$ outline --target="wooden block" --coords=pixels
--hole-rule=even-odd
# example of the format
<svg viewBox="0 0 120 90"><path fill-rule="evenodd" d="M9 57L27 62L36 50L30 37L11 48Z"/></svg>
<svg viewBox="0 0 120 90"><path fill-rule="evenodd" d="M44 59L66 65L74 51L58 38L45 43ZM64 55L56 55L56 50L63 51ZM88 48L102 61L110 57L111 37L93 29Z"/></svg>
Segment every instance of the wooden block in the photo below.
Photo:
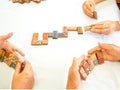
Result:
<svg viewBox="0 0 120 90"><path fill-rule="evenodd" d="M79 34L83 34L82 27L77 27L78 33Z"/></svg>
<svg viewBox="0 0 120 90"><path fill-rule="evenodd" d="M34 2L39 3L43 0L32 0Z"/></svg>
<svg viewBox="0 0 120 90"><path fill-rule="evenodd" d="M87 76L87 74L84 69L84 68L80 66L79 68L79 72L82 79L85 80L86 80Z"/></svg>
<svg viewBox="0 0 120 90"><path fill-rule="evenodd" d="M67 31L77 31L77 27L66 27L67 29Z"/></svg>
<svg viewBox="0 0 120 90"><path fill-rule="evenodd" d="M18 0L19 3L23 4L25 2L22 0Z"/></svg>
<svg viewBox="0 0 120 90"><path fill-rule="evenodd" d="M42 45L48 45L48 40L42 40Z"/></svg>
<svg viewBox="0 0 120 90"><path fill-rule="evenodd" d="M63 27L63 33L65 37L68 37L68 32L67 27Z"/></svg>
<svg viewBox="0 0 120 90"><path fill-rule="evenodd" d="M48 33L48 37L53 37L53 33Z"/></svg>
<svg viewBox="0 0 120 90"><path fill-rule="evenodd" d="M92 29L92 25L88 25L90 26L85 26L84 29L84 31L90 31Z"/></svg>
<svg viewBox="0 0 120 90"><path fill-rule="evenodd" d="M93 62L94 66L98 65L98 60L94 60Z"/></svg>
<svg viewBox="0 0 120 90"><path fill-rule="evenodd" d="M66 36L62 33L58 33L58 38L66 38Z"/></svg>
<svg viewBox="0 0 120 90"><path fill-rule="evenodd" d="M48 40L48 33L43 33L43 40Z"/></svg>
<svg viewBox="0 0 120 90"><path fill-rule="evenodd" d="M97 16L97 12L95 10L93 13L93 18L97 19L98 17Z"/></svg>
<svg viewBox="0 0 120 90"><path fill-rule="evenodd" d="M29 3L30 3L31 0L24 0L24 2Z"/></svg>
<svg viewBox="0 0 120 90"><path fill-rule="evenodd" d="M94 67L94 61L97 60L96 56L97 55L93 54L87 59L87 61L90 67L91 72L92 71Z"/></svg>
<svg viewBox="0 0 120 90"><path fill-rule="evenodd" d="M53 31L53 39L57 39L58 37L58 32L57 31Z"/></svg>
<svg viewBox="0 0 120 90"><path fill-rule="evenodd" d="M88 76L88 74L92 71L90 71L90 67L87 61L85 60L83 60L82 66L86 72Z"/></svg>
<svg viewBox="0 0 120 90"><path fill-rule="evenodd" d="M16 0L12 0L13 4L14 3L18 2Z"/></svg>
<svg viewBox="0 0 120 90"><path fill-rule="evenodd" d="M33 33L31 44L32 45L41 45L42 44L40 40L38 40L38 38L39 34L37 33Z"/></svg>
<svg viewBox="0 0 120 90"><path fill-rule="evenodd" d="M96 53L96 56L99 64L103 64L104 62L103 58L103 54L101 50L98 50L94 53Z"/></svg>

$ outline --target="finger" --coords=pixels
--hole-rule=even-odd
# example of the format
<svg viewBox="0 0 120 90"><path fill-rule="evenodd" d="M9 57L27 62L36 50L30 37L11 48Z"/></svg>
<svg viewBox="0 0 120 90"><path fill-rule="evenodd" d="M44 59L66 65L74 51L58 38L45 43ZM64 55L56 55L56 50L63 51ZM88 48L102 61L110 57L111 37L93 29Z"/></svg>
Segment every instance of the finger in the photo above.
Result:
<svg viewBox="0 0 120 90"><path fill-rule="evenodd" d="M88 9L86 3L85 2L83 5L83 10L85 14L91 17L93 17L93 11L92 13L90 9L89 11L89 7Z"/></svg>
<svg viewBox="0 0 120 90"><path fill-rule="evenodd" d="M26 59L24 62L25 62L25 68L24 66L23 72L28 72L32 70L32 65L31 67L30 61L29 63Z"/></svg>
<svg viewBox="0 0 120 90"><path fill-rule="evenodd" d="M5 34L7 35L2 35L1 38L2 40L6 40L12 37L13 35L12 31L11 33Z"/></svg>
<svg viewBox="0 0 120 90"><path fill-rule="evenodd" d="M101 47L97 46L93 48L88 51L88 54L91 55L94 53L95 53L96 50L100 50L100 48Z"/></svg>
<svg viewBox="0 0 120 90"><path fill-rule="evenodd" d="M15 71L14 75L19 74L21 69L21 64L19 63L17 63L15 70Z"/></svg>

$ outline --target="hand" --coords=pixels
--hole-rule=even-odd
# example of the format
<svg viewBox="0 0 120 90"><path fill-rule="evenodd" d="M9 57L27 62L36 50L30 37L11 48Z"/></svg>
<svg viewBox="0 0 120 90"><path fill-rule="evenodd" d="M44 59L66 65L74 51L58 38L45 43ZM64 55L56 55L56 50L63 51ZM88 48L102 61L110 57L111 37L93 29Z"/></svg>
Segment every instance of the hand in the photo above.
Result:
<svg viewBox="0 0 120 90"><path fill-rule="evenodd" d="M25 66L21 72L21 65L19 62L17 65L13 76L12 85L12 89L32 89L34 84L34 76L31 64L27 61L25 59L25 64L24 62Z"/></svg>
<svg viewBox="0 0 120 90"><path fill-rule="evenodd" d="M89 55L93 54L96 50L100 50L101 48L103 55L103 59L105 60L109 60L116 61L120 60L120 47L117 46L112 44L99 43L99 45L95 47L88 51L88 55Z"/></svg>
<svg viewBox="0 0 120 90"><path fill-rule="evenodd" d="M82 6L84 13L90 17L93 17L93 13L95 8L95 1L93 0L86 0L83 4Z"/></svg>
<svg viewBox="0 0 120 90"><path fill-rule="evenodd" d="M100 22L95 24L93 24L93 26L91 30L91 32L102 34L109 34L114 31L120 30L120 25L118 21L111 21L107 20L107 21Z"/></svg>
<svg viewBox="0 0 120 90"><path fill-rule="evenodd" d="M8 33L8 34L0 36L0 49L4 49L14 53L14 52L18 52L20 55L24 56L24 53L18 48L8 41L7 39L11 38L13 35L13 33Z"/></svg>
<svg viewBox="0 0 120 90"><path fill-rule="evenodd" d="M69 70L68 77L67 84L66 88L69 89L75 89L79 88L79 84L81 79L80 76L79 71L79 67L81 62L85 57L86 56L82 56L79 58L74 58L73 61L72 65Z"/></svg>

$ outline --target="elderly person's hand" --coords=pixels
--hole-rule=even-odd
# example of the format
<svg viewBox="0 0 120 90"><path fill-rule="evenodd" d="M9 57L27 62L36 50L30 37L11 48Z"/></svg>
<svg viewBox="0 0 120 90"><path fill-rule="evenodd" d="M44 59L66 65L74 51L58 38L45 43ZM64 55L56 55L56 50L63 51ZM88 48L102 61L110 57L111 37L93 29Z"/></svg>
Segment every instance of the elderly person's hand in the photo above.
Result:
<svg viewBox="0 0 120 90"><path fill-rule="evenodd" d="M68 77L67 84L66 88L69 89L78 89L79 87L80 81L81 79L79 71L79 67L81 63L81 61L85 59L85 56L81 56L80 58L75 58L74 57L73 62L70 68L69 69Z"/></svg>
<svg viewBox="0 0 120 90"><path fill-rule="evenodd" d="M24 53L17 47L8 41L8 39L12 37L13 35L13 33L8 33L8 34L0 36L0 49L4 49L14 53L14 52L18 52L21 56L24 56Z"/></svg>
<svg viewBox="0 0 120 90"><path fill-rule="evenodd" d="M84 13L90 17L93 17L93 13L95 8L95 1L93 0L86 0L83 4L82 6Z"/></svg>
<svg viewBox="0 0 120 90"><path fill-rule="evenodd" d="M92 25L92 29L90 31L95 33L104 34L110 34L111 32L120 30L120 25L119 21L115 21L105 20L107 21L103 21Z"/></svg>
<svg viewBox="0 0 120 90"><path fill-rule="evenodd" d="M112 44L99 43L99 45L93 48L88 51L88 56L93 55L91 54L95 53L96 50L101 50L103 54L103 59L106 60L116 61L120 60L120 47L117 46Z"/></svg>
<svg viewBox="0 0 120 90"><path fill-rule="evenodd" d="M32 89L34 84L34 75L32 67L30 63L26 60L25 59L24 65L24 69L21 64L22 63L18 63L15 70L13 77L12 84L12 89Z"/></svg>

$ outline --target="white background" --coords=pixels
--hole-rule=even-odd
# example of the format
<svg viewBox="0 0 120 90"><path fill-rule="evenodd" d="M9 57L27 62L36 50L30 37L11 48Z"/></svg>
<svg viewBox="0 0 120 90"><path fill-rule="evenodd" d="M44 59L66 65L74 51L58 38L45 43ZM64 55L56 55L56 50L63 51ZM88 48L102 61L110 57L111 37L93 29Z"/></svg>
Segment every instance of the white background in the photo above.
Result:
<svg viewBox="0 0 120 90"><path fill-rule="evenodd" d="M84 26L88 25L105 20L119 20L119 11L114 0L107 0L101 3L96 6L96 10L98 15L98 19L97 20L90 18L83 13L82 8L82 4L85 0L47 0L42 2L38 4L31 2L33 3L26 4L12 3L11 1L7 0L0 0L0 35L6 34L10 32L13 32L14 36L8 40L20 48L26 55L26 59L32 64L34 72L35 78L35 84L33 88L36 89L65 89L66 87L67 77L69 68L72 62L73 57L78 57L82 55L83 54L87 54L87 51L98 44L98 42L112 43L117 45L120 46L120 42L119 38L120 36L120 32L115 32L109 35L101 35L90 32L86 32L85 31L83 35L78 35L77 32L69 32L68 38L65 38L54 40L50 38L47 46L31 46L32 35L35 31L39 33L39 40L42 39L42 34L45 32L52 32L55 30L59 31L57 32L62 32L63 25L64 26L80 26L84 27ZM120 63L118 62L113 62L105 61L105 63L101 65L95 67L95 69L91 72L86 81L82 81L81 83L81 87L79 88L88 89L120 89ZM13 69L8 67L5 63L0 63L0 88L2 89L6 89L11 88L11 82L14 71Z"/></svg>

